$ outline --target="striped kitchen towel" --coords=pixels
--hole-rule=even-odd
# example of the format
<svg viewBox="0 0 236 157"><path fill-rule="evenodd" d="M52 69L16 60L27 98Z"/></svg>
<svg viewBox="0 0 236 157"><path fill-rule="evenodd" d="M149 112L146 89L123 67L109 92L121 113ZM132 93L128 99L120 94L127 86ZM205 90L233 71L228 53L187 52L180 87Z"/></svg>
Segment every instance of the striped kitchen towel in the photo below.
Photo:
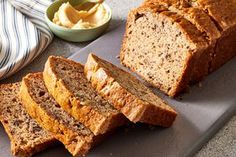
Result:
<svg viewBox="0 0 236 157"><path fill-rule="evenodd" d="M44 20L44 14L46 7L50 4L50 0L0 0L0 62L0 79L5 78L13 74L28 64L36 58L40 53L44 51L47 46L49 45L53 38L53 34L52 34Z"/></svg>

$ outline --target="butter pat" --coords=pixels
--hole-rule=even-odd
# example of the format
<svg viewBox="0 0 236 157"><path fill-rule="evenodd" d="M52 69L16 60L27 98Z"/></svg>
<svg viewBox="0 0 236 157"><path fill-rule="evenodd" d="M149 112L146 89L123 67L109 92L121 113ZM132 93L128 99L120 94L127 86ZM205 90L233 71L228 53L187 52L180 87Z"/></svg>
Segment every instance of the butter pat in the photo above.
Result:
<svg viewBox="0 0 236 157"><path fill-rule="evenodd" d="M93 28L101 25L105 23L105 22L109 17L109 15L105 7L101 4L96 4L91 7L92 6L77 6L73 7L69 2L62 4L59 9L54 15L53 22L58 25L64 27L74 29L80 29Z"/></svg>

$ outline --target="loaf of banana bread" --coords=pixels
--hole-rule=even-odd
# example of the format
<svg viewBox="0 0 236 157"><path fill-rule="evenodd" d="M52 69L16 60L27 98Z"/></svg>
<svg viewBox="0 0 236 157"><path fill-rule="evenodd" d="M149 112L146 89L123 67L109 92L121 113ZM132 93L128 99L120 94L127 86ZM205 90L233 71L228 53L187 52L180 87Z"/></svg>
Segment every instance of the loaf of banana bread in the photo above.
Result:
<svg viewBox="0 0 236 157"><path fill-rule="evenodd" d="M146 0L141 6L131 11L128 16L126 30L124 37L120 54L121 63L137 73L154 86L158 88L170 96L176 96L185 89L192 83L202 80L207 75L211 72L217 69L229 60L236 55L236 0L198 0L194 1L182 0Z"/></svg>

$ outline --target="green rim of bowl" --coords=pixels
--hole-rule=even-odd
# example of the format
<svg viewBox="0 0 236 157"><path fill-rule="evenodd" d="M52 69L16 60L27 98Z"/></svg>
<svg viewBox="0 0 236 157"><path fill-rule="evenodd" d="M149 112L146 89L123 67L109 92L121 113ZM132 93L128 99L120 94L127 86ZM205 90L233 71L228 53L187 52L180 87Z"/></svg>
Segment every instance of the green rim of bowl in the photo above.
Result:
<svg viewBox="0 0 236 157"><path fill-rule="evenodd" d="M73 31L77 32L79 30L91 30L96 29L101 27L110 21L112 17L112 12L110 7L104 2L101 4L104 5L105 8L109 15L106 21L102 24L96 27L90 28L80 28L72 29L60 26L54 23L53 23L51 19L49 19L48 14L50 13L48 13L51 8L52 7L58 3L64 3L69 1L70 0L65 1L61 1L59 0L54 2L46 9L45 16L46 21L52 25L57 29L64 31L75 32ZM53 14L53 15L59 10L55 10Z"/></svg>

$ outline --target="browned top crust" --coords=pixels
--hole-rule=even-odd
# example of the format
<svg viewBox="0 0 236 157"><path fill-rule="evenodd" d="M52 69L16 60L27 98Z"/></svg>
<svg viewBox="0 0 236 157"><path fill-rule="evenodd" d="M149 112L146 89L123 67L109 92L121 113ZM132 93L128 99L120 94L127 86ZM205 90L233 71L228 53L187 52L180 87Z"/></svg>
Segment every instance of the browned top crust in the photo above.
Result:
<svg viewBox="0 0 236 157"><path fill-rule="evenodd" d="M197 8L204 11L207 15L208 14L215 23L219 29L225 30L231 27L236 25L236 0L147 0L143 3L158 3L165 4L169 7L170 6L174 6L180 9L185 8L194 7L192 8Z"/></svg>
<svg viewBox="0 0 236 157"><path fill-rule="evenodd" d="M225 30L236 25L236 0L198 0L193 4L196 4L212 17L219 25L223 30Z"/></svg>
<svg viewBox="0 0 236 157"><path fill-rule="evenodd" d="M212 42L213 42L221 36L221 34L217 27L215 23L211 18L211 16L210 16L201 9L196 7L191 6L187 1L183 0L175 1L177 0L146 0L143 5L155 5L160 6L158 5L163 5L168 8L169 11L174 12L183 17L189 21L194 25L195 25L198 30L202 32L203 36Z"/></svg>
<svg viewBox="0 0 236 157"><path fill-rule="evenodd" d="M143 4L144 5L148 4L152 4L157 5L155 4L161 5L159 4L163 5L168 8L171 6L174 6L181 9L184 8L186 8L191 7L190 3L188 1L184 0L145 0Z"/></svg>

